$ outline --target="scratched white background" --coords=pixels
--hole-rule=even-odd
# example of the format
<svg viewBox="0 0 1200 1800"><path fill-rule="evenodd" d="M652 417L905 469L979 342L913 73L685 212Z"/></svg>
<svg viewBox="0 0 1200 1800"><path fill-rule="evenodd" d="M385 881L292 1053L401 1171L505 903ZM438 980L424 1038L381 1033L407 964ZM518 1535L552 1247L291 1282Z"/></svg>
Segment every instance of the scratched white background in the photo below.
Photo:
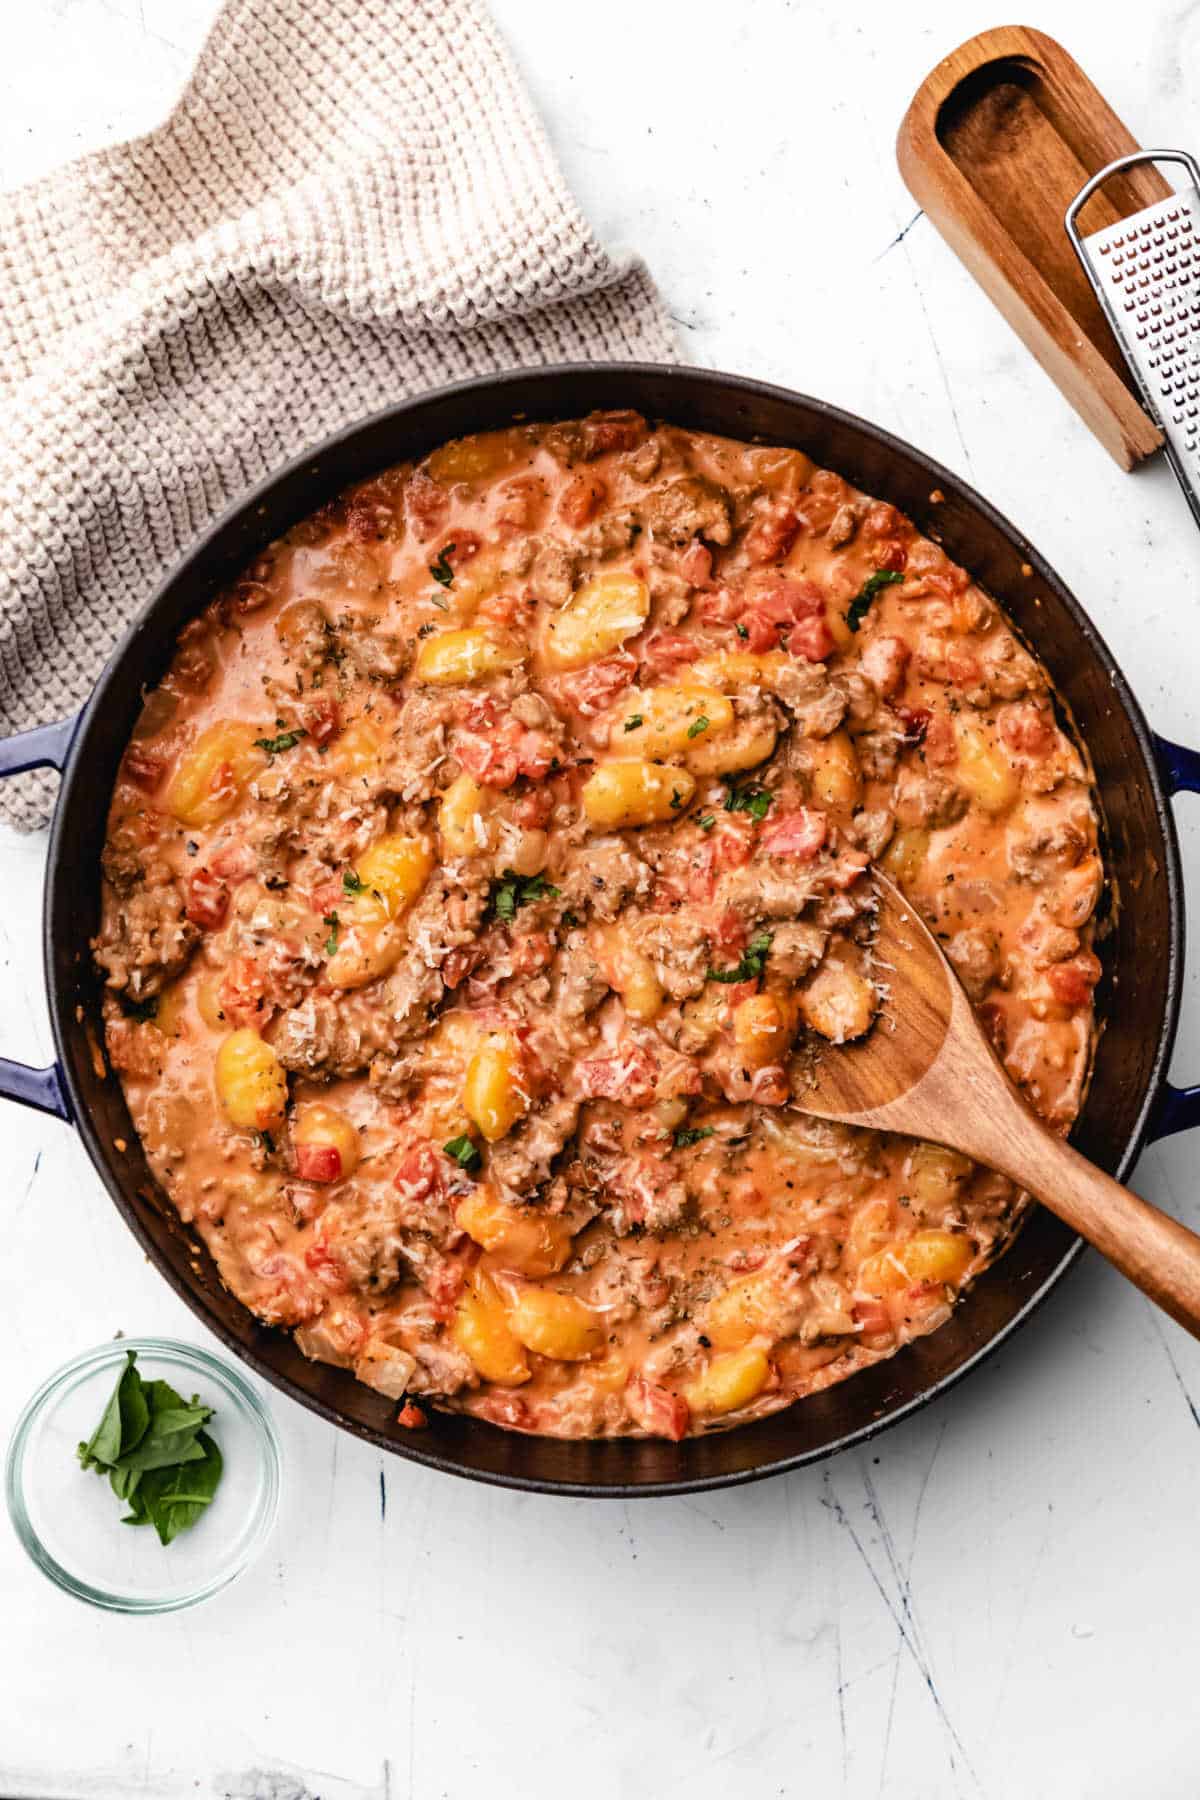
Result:
<svg viewBox="0 0 1200 1800"><path fill-rule="evenodd" d="M239 1586L193 1613L149 1622L104 1617L52 1591L0 1529L0 1793L51 1800L232 1796L239 1800L522 1800L804 1795L991 1800L1195 1800L1198 1757L1200 1350L1091 1257L1012 1347L948 1398L864 1451L788 1479L694 1501L619 1505L517 1497L425 1475L368 1450L271 1394L287 1457L287 1488L274 1546ZM1160 731L1200 743L1197 535L1164 470L1122 476L1089 438L907 197L893 164L893 133L911 90L943 52L996 17L981 1L608 0L597 10L546 0L495 0L496 9L582 201L605 237L646 254L696 361L772 377L867 413L962 471L1030 533L1090 607ZM0 1430L49 1367L118 1330L203 1335L137 1251L69 1131L8 1108L0 1120L6 1187L0 1274ZM186 76L215 0L26 0L7 9L0 79L0 179L8 186L159 120ZM1200 6L1144 0L1134 16L1083 0L1046 0L1029 19L1069 45L1141 139L1200 147ZM36 936L43 842L0 836L0 1051L45 1059L48 1049ZM1137 1174L1143 1191L1197 1225L1196 1148L1179 1139L1147 1153ZM1191 993L1177 1063L1200 1077L1200 1005ZM1193 892L1200 892L1195 817L1182 818Z"/></svg>

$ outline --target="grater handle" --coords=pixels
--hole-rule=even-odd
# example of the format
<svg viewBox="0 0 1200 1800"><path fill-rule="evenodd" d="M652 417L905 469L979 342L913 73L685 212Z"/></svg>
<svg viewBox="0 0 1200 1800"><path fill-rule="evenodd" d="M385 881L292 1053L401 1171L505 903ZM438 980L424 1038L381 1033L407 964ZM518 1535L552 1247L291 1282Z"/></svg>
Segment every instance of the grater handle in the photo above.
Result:
<svg viewBox="0 0 1200 1800"><path fill-rule="evenodd" d="M1200 166L1189 153L1170 149L1145 149L1132 152L1115 159L1098 171L1079 191L1071 202L1065 214L1065 228L1075 250L1082 256L1082 242L1076 222L1082 208L1095 192L1114 176L1128 169L1148 163L1171 162L1183 165L1188 171L1195 186L1200 190Z"/></svg>
<svg viewBox="0 0 1200 1800"><path fill-rule="evenodd" d="M1151 416L1163 428L1165 454L1196 522L1200 526L1200 486L1193 457L1185 458L1167 430L1144 373L1130 352L1123 323L1116 311L1111 296L1098 278L1078 229L1078 215L1090 197L1114 175L1143 164L1172 163L1181 165L1188 173L1195 191L1200 192L1200 164L1186 151L1159 148L1135 151L1114 159L1096 173L1078 192L1066 210L1064 222L1067 235L1104 313Z"/></svg>

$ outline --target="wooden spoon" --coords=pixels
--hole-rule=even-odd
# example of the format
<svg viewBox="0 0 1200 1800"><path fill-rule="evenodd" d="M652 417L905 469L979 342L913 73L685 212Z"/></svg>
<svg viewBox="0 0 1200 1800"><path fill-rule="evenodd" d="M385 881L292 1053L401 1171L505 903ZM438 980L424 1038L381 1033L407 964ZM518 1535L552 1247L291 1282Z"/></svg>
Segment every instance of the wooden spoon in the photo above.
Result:
<svg viewBox="0 0 1200 1800"><path fill-rule="evenodd" d="M1129 1191L1083 1158L1034 1114L1009 1080L939 946L914 909L890 881L875 872L880 901L875 949L877 979L884 991L884 1005L869 1034L843 1046L823 1045L817 1055L803 1109L822 1118L924 1138L953 1148L1007 1176L1049 1208L1192 1334L1200 1339L1200 1236Z"/></svg>

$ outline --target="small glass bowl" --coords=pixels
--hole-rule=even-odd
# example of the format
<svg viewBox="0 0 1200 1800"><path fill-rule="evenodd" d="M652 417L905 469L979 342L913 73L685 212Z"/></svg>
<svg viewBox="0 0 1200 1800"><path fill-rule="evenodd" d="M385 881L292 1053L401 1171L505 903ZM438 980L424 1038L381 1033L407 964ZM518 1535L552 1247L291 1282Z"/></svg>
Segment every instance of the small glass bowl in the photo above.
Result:
<svg viewBox="0 0 1200 1800"><path fill-rule="evenodd" d="M16 1425L7 1453L5 1483L8 1510L20 1541L37 1566L66 1592L109 1611L156 1615L197 1604L235 1580L256 1557L272 1530L279 1496L281 1456L276 1432L257 1394L232 1366L198 1347L160 1338L119 1338L79 1356L54 1373L31 1398ZM213 1501L195 1525L162 1547L152 1526L128 1527L119 1523L125 1509L103 1476L79 1467L76 1445L90 1438L108 1402L129 1350L137 1351L137 1367L144 1379L165 1378L188 1400L194 1392L215 1410L210 1429L225 1461Z"/></svg>

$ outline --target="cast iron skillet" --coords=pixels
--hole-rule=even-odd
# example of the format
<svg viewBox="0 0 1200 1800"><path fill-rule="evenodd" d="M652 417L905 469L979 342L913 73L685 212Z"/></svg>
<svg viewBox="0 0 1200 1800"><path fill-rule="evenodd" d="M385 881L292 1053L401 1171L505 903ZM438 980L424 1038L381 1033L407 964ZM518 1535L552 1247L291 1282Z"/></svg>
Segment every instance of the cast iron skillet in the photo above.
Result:
<svg viewBox="0 0 1200 1800"><path fill-rule="evenodd" d="M1165 795L1182 788L1200 792L1200 755L1153 738L1129 689L1085 612L1021 535L953 474L881 430L824 403L732 375L652 365L588 364L471 380L391 408L343 432L262 484L200 540L162 587L118 647L81 715L0 743L0 774L53 765L64 775L50 839L44 909L44 959L58 1063L44 1071L0 1061L0 1093L74 1122L109 1193L146 1252L177 1292L232 1351L300 1403L369 1441L432 1468L519 1488L595 1496L679 1493L741 1482L809 1463L862 1440L945 1390L1024 1321L1077 1257L1082 1244L1049 1214L1036 1209L1008 1254L985 1274L945 1326L887 1361L760 1423L676 1445L641 1441L567 1442L522 1436L461 1416L433 1414L427 1432L405 1432L394 1424L396 1406L333 1367L306 1361L287 1335L262 1327L222 1286L205 1249L185 1231L149 1173L116 1080L97 1076L91 1039L102 1040L98 986L88 948L98 913L98 868L108 796L146 686L161 677L181 627L269 542L346 485L449 438L526 419L570 418L596 408L629 407L685 427L794 446L905 512L997 597L1047 666L1091 753L1106 817L1108 864L1123 902L1113 909L1099 1000L1105 1023L1090 1091L1073 1139L1099 1166L1124 1179L1145 1140L1200 1121L1200 1088L1173 1090L1164 1080L1176 1027L1182 969L1183 925L1178 844Z"/></svg>

